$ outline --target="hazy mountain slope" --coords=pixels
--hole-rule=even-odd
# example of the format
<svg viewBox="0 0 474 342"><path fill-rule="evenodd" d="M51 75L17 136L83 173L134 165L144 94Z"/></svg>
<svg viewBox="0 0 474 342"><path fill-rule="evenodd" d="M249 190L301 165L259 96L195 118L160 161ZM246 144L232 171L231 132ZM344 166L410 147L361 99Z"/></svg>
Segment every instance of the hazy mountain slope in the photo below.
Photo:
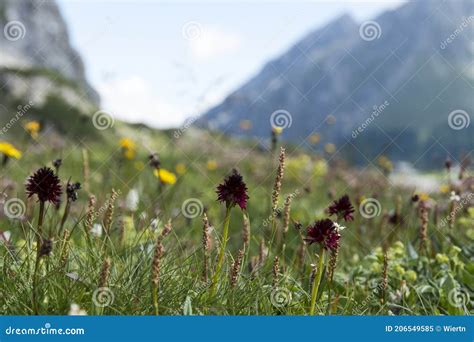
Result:
<svg viewBox="0 0 474 342"><path fill-rule="evenodd" d="M2 30L0 37L0 82L2 86L2 95L19 99L24 102L33 101L37 106L45 104L49 95L53 94L61 98L69 104L85 112L92 110L99 102L99 97L95 90L87 82L82 61L78 53L71 47L66 24L63 19L55 0L42 1L36 0L0 0L0 26Z"/></svg>
<svg viewBox="0 0 474 342"><path fill-rule="evenodd" d="M321 134L323 142L332 142L351 151L350 156L356 161L370 159L383 152L396 158L417 160L433 143L433 139L440 139L441 147L436 144L428 153L429 157L446 156L445 146L454 154L472 150L473 125L461 130L452 130L448 124L448 114L454 110L461 109L472 115L474 111L473 90L473 52L474 2L467 0L451 1L422 0L409 2L396 10L384 13L375 19L374 31L363 31L365 25L356 23L348 16L341 17L321 29L311 33L282 56L266 65L259 74L233 93L222 103L203 115L200 124L239 135L268 136L271 113L282 108L291 114L292 124L284 133L284 137L294 142L306 144L308 135L317 132ZM386 106L361 133L352 133L372 115L373 108L382 104ZM239 124L243 120L252 120L252 129L243 131ZM330 114L336 119L336 123L330 126L325 118ZM450 43L445 40L454 36ZM363 156L358 150L365 151Z"/></svg>

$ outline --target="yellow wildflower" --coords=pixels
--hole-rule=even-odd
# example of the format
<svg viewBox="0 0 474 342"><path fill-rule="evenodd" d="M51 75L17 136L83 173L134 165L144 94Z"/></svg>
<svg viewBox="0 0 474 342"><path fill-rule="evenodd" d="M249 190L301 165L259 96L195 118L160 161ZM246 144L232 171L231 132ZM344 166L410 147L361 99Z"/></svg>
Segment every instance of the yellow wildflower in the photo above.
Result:
<svg viewBox="0 0 474 342"><path fill-rule="evenodd" d="M120 146L125 149L135 149L136 147L136 145L134 141L129 138L121 138L119 142Z"/></svg>
<svg viewBox="0 0 474 342"><path fill-rule="evenodd" d="M311 159L308 155L304 154L302 154L295 157L289 158L286 162L286 168L288 169L289 173L289 177L292 177L293 175L297 176L301 173L300 172L305 170L310 164L311 166Z"/></svg>
<svg viewBox="0 0 474 342"><path fill-rule="evenodd" d="M416 272L412 270L408 270L407 272L406 270L405 276L406 280L413 282L416 281L417 277L417 273Z"/></svg>
<svg viewBox="0 0 474 342"><path fill-rule="evenodd" d="M441 264L445 263L446 264L450 263L449 262L449 257L446 255L445 254L437 253L435 257L437 262Z"/></svg>
<svg viewBox="0 0 474 342"><path fill-rule="evenodd" d="M450 186L446 184L444 184L439 187L439 191L444 194L449 192L450 190Z"/></svg>
<svg viewBox="0 0 474 342"><path fill-rule="evenodd" d="M395 272L402 276L405 274L405 270L401 265L397 264L396 264L394 268Z"/></svg>
<svg viewBox="0 0 474 342"><path fill-rule="evenodd" d="M41 127L40 128L40 123L36 121L28 121L24 126L25 130L29 133L32 138L35 139L38 137L38 133Z"/></svg>
<svg viewBox="0 0 474 342"><path fill-rule="evenodd" d="M326 120L325 120L328 125L332 125L336 123L337 120L336 119L334 115L330 114L326 117Z"/></svg>
<svg viewBox="0 0 474 342"><path fill-rule="evenodd" d="M311 144L314 144L312 145L319 143L319 142L321 138L319 133L314 133L316 134L312 134L309 139Z"/></svg>
<svg viewBox="0 0 474 342"><path fill-rule="evenodd" d="M136 153L135 148L136 150L136 145L134 141L129 138L124 138L120 139L119 143L122 148L122 151L125 158L130 160L134 159Z"/></svg>
<svg viewBox="0 0 474 342"><path fill-rule="evenodd" d="M142 170L144 169L145 165L142 161L136 161L134 164L134 165L136 169L141 171Z"/></svg>
<svg viewBox="0 0 474 342"><path fill-rule="evenodd" d="M217 162L214 160L208 160L207 163L207 169L210 171L216 170L217 168Z"/></svg>
<svg viewBox="0 0 474 342"><path fill-rule="evenodd" d="M470 207L469 209L468 207L468 211L469 217L474 219L474 207Z"/></svg>
<svg viewBox="0 0 474 342"><path fill-rule="evenodd" d="M380 273L382 270L382 266L381 264L377 262L373 262L370 266L370 269L372 273Z"/></svg>
<svg viewBox="0 0 474 342"><path fill-rule="evenodd" d="M329 143L324 146L325 151L330 154L334 153L336 150L336 146L334 144L330 143Z"/></svg>
<svg viewBox="0 0 474 342"><path fill-rule="evenodd" d="M277 135L281 134L283 131L283 127L276 126L272 126L272 132L276 134Z"/></svg>
<svg viewBox="0 0 474 342"><path fill-rule="evenodd" d="M322 177L326 175L328 171L328 166L327 162L323 159L319 159L321 160L317 160L314 164L313 171L313 175L316 177Z"/></svg>
<svg viewBox="0 0 474 342"><path fill-rule="evenodd" d="M176 172L181 175L184 175L182 174L186 173L186 166L182 163L178 163L175 168Z"/></svg>
<svg viewBox="0 0 474 342"><path fill-rule="evenodd" d="M243 130L249 130L252 126L251 121L249 120L241 120L240 123L240 128Z"/></svg>
<svg viewBox="0 0 474 342"><path fill-rule="evenodd" d="M123 153L125 158L130 160L134 159L135 155L135 150L133 149L124 149Z"/></svg>
<svg viewBox="0 0 474 342"><path fill-rule="evenodd" d="M453 245L452 247L451 245L449 252L449 256L453 257L453 258L457 256L462 250L460 247Z"/></svg>
<svg viewBox="0 0 474 342"><path fill-rule="evenodd" d="M392 171L393 167L393 164L388 157L387 157L383 155L379 157L377 161L378 165L387 172L388 172Z"/></svg>
<svg viewBox="0 0 474 342"><path fill-rule="evenodd" d="M428 194L426 193L420 193L419 196L419 200L422 201L428 201L430 198Z"/></svg>
<svg viewBox="0 0 474 342"><path fill-rule="evenodd" d="M160 168L159 170L155 169L154 171L154 175L159 178L162 183L167 184L175 184L177 179L176 175L173 173L165 169Z"/></svg>
<svg viewBox="0 0 474 342"><path fill-rule="evenodd" d="M0 153L2 153L5 157L9 157L17 159L20 159L22 155L22 153L11 144L6 142L1 142L0 140Z"/></svg>

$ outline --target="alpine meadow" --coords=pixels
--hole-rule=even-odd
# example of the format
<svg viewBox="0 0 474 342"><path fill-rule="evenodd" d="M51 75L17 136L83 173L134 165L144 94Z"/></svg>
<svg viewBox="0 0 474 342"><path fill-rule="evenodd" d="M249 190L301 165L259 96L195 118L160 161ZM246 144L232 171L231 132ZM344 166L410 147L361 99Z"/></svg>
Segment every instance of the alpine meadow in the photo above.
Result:
<svg viewBox="0 0 474 342"><path fill-rule="evenodd" d="M359 12L318 19L314 32L301 26L310 18L302 12L333 7L329 2L302 5L295 21L278 21L270 37L268 30L240 36L208 27L204 17L164 16L138 29L144 36L121 34L118 25L132 2L94 5L68 1L0 0L0 311L5 315L474 315L474 178L471 162L473 147L473 48L474 6L470 0L407 1L375 13L369 20L360 20ZM196 52L195 62L216 54L212 62L199 62L195 76L228 69L230 75L259 66L226 94L193 111L185 104L181 123L158 127L155 122L173 119L174 111L144 104L145 98L175 101L169 93L182 74L167 76L174 67L161 67L169 54L175 66L186 60L175 45L173 31L182 45ZM167 23L169 39L147 66L149 50L161 37L139 50L133 49L163 21ZM115 88L125 59L144 79L150 72L150 89L136 79ZM250 28L254 19L281 15L287 5L258 4L247 20ZM142 12L185 11L187 4L138 3ZM248 3L207 6L233 23L228 11L247 10ZM180 87L208 90L203 83L190 77ZM77 20L86 9L92 11L89 27L79 25ZM264 38L278 45L271 54L258 47ZM96 28L95 20L104 8L108 10L104 25ZM307 35L299 37L300 31L282 32L293 24ZM176 89L178 101L187 102L186 93ZM96 29L88 45L82 35ZM137 108L120 115L130 101ZM146 117L134 113L150 109ZM259 43L246 46L246 39Z"/></svg>

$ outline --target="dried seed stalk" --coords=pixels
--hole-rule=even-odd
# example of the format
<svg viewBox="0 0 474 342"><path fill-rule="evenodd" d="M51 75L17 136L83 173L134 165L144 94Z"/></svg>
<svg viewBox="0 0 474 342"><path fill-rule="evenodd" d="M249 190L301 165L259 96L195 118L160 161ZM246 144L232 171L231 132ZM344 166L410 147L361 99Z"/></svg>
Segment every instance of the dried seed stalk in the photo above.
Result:
<svg viewBox="0 0 474 342"><path fill-rule="evenodd" d="M243 249L240 249L237 256L236 260L234 261L232 265L232 269L230 279L230 285L233 289L237 284L238 278L240 272L244 251Z"/></svg>
<svg viewBox="0 0 474 342"><path fill-rule="evenodd" d="M210 236L210 232L209 234L210 226L209 221L206 213L204 213L203 216L203 234L202 238L203 256L203 267L202 274L204 282L208 282L209 265L209 261L210 243L211 245Z"/></svg>
<svg viewBox="0 0 474 342"><path fill-rule="evenodd" d="M279 158L279 163L276 176L272 194L272 214L276 216L277 205L278 207L278 201L281 189L282 181L284 173L285 163L285 149L281 146Z"/></svg>

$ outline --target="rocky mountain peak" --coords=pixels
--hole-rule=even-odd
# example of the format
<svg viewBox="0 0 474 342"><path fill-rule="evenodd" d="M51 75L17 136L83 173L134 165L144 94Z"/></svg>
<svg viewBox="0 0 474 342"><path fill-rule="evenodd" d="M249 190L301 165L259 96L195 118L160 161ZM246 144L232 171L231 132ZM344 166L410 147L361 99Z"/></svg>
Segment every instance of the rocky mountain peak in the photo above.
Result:
<svg viewBox="0 0 474 342"><path fill-rule="evenodd" d="M0 54L0 74L7 91L18 97L32 97L38 102L44 101L44 95L50 92L44 89L39 90L31 87L32 83L37 88L41 82L47 88L53 92L60 82L64 89L59 91L71 102L87 110L88 104L97 105L99 101L99 97L96 91L87 82L81 57L71 45L66 24L55 1L23 0L0 0L0 26L3 32L0 36L0 44L2 48ZM65 85L70 85L69 89L66 89Z"/></svg>

